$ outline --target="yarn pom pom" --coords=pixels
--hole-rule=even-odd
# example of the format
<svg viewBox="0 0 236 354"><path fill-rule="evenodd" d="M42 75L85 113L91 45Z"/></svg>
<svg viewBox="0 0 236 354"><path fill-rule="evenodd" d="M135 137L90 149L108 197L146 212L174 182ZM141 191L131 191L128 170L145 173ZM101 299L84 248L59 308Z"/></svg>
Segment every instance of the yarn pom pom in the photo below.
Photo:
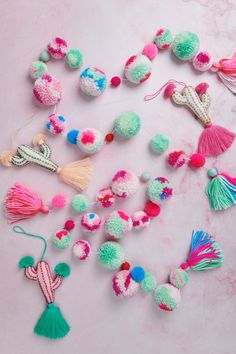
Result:
<svg viewBox="0 0 236 354"><path fill-rule="evenodd" d="M142 172L142 173L140 177L140 180L145 183L146 182L150 180L151 176L150 172L146 171Z"/></svg>
<svg viewBox="0 0 236 354"><path fill-rule="evenodd" d="M80 150L87 154L91 155L99 151L103 147L104 143L104 138L103 134L99 131L95 129L87 128L84 129L80 131L79 131L76 139L76 143Z"/></svg>
<svg viewBox="0 0 236 354"><path fill-rule="evenodd" d="M151 62L147 56L142 54L138 54L138 55L131 56L126 63L125 66L124 74L127 80L135 84L139 84L144 82L149 78L151 74L152 66Z"/></svg>
<svg viewBox="0 0 236 354"><path fill-rule="evenodd" d="M171 166L173 168L179 168L183 166L186 162L187 157L186 156L185 152L182 150L175 150L171 152L170 152L167 157L167 161L170 167Z"/></svg>
<svg viewBox="0 0 236 354"><path fill-rule="evenodd" d="M132 172L127 170L120 170L113 176L111 184L111 189L114 195L120 198L121 198L125 199L134 195L138 189L139 183L138 177Z"/></svg>
<svg viewBox="0 0 236 354"><path fill-rule="evenodd" d="M200 43L199 39L197 35L191 32L186 31L180 33L175 37L171 47L173 52L176 56L179 59L184 61L187 60L191 60L195 56L198 51Z"/></svg>
<svg viewBox="0 0 236 354"><path fill-rule="evenodd" d="M66 263L59 263L59 265L58 263L54 269L55 273L59 275L64 278L68 277L69 276L71 271L70 272L70 268L69 265Z"/></svg>
<svg viewBox="0 0 236 354"><path fill-rule="evenodd" d="M45 50L40 53L40 57L39 57L41 61L46 62L47 62L51 59L51 55L50 54L47 50Z"/></svg>
<svg viewBox="0 0 236 354"><path fill-rule="evenodd" d="M169 282L174 286L179 289L183 288L188 281L189 278L188 273L181 268L177 268L176 270L171 272L169 276Z"/></svg>
<svg viewBox="0 0 236 354"><path fill-rule="evenodd" d="M148 226L149 226L150 222L150 218L146 212L144 211L137 211L133 214L132 219L133 223L133 227L137 230L143 229L144 228Z"/></svg>
<svg viewBox="0 0 236 354"><path fill-rule="evenodd" d="M80 260L87 260L91 254L91 247L88 241L84 240L78 240L73 246L72 253L73 251L74 256L78 258Z"/></svg>
<svg viewBox="0 0 236 354"><path fill-rule="evenodd" d="M117 239L118 239L122 238L125 234L131 230L133 226L132 219L129 215L124 212L120 210L113 212L106 217L105 224L105 231L108 235Z"/></svg>
<svg viewBox="0 0 236 354"><path fill-rule="evenodd" d="M122 270L129 270L130 268L130 264L128 262L124 262L124 264L123 262L120 268Z"/></svg>
<svg viewBox="0 0 236 354"><path fill-rule="evenodd" d="M64 249L68 247L70 243L71 239L71 235L69 231L65 229L60 229L62 230L58 230L54 236L53 234L52 241L53 245L58 248L60 249Z"/></svg>
<svg viewBox="0 0 236 354"><path fill-rule="evenodd" d="M101 70L97 68L93 67L89 67L82 72L80 76L79 82L79 86L82 91L86 94L90 96L98 96L102 94L106 88L107 84L107 78L104 72Z"/></svg>
<svg viewBox="0 0 236 354"><path fill-rule="evenodd" d="M148 201L145 206L144 210L149 217L157 217L159 215L160 211L160 206L150 201Z"/></svg>
<svg viewBox="0 0 236 354"><path fill-rule="evenodd" d="M66 121L64 117L61 115L54 114L50 114L47 121L46 126L46 127L49 131L50 132L55 135L62 133L64 130L66 125Z"/></svg>
<svg viewBox="0 0 236 354"><path fill-rule="evenodd" d="M205 51L201 51L194 57L193 61L193 65L196 70L201 71L206 71L210 69L211 65L211 57L209 53L210 52Z"/></svg>
<svg viewBox="0 0 236 354"><path fill-rule="evenodd" d="M154 39L154 41L156 45L159 49L165 49L169 47L172 44L173 40L173 36L170 30L162 28L158 30Z"/></svg>
<svg viewBox="0 0 236 354"><path fill-rule="evenodd" d="M137 266L133 268L130 273L133 280L137 282L138 283L140 283L143 279L144 281L145 276L145 272L143 268L139 266Z"/></svg>
<svg viewBox="0 0 236 354"><path fill-rule="evenodd" d="M99 191L96 197L96 200L99 206L104 208L108 208L115 204L115 197L111 189L109 188L105 188L100 190Z"/></svg>
<svg viewBox="0 0 236 354"><path fill-rule="evenodd" d="M81 194L78 194L74 196L71 202L71 208L76 212L81 213L85 212L88 208L89 204L88 200L85 196Z"/></svg>
<svg viewBox="0 0 236 354"><path fill-rule="evenodd" d="M84 214L81 219L81 225L84 230L88 232L94 232L98 230L100 228L101 224L101 219L98 214L92 213L86 213L88 214Z"/></svg>
<svg viewBox="0 0 236 354"><path fill-rule="evenodd" d="M154 60L158 53L158 49L156 45L153 43L149 43L151 44L148 44L143 48L142 53L144 55L147 57L148 57L148 59L152 61L153 60Z"/></svg>
<svg viewBox="0 0 236 354"><path fill-rule="evenodd" d="M158 153L160 154L166 151L169 145L169 138L166 136L162 134L157 134L151 139L150 144L150 145L153 151Z"/></svg>
<svg viewBox="0 0 236 354"><path fill-rule="evenodd" d="M22 258L18 263L18 267L22 269L29 268L27 267L32 267L34 264L34 258L30 256L26 256Z"/></svg>
<svg viewBox="0 0 236 354"><path fill-rule="evenodd" d="M32 79L35 80L39 78L48 72L47 66L44 62L37 60L39 61L34 61L31 65L29 69L29 74Z"/></svg>
<svg viewBox="0 0 236 354"><path fill-rule="evenodd" d="M72 69L76 69L80 68L83 64L83 56L81 52L77 49L71 49L67 52L66 57L66 61L68 64Z"/></svg>
<svg viewBox="0 0 236 354"><path fill-rule="evenodd" d="M67 198L62 194L57 194L59 195L54 196L51 201L52 207L56 209L60 209L66 206L68 202Z"/></svg>
<svg viewBox="0 0 236 354"><path fill-rule="evenodd" d="M173 93L174 94L176 87L176 85L174 84L168 84L165 89L164 92L164 96L165 98L169 98L172 97Z"/></svg>
<svg viewBox="0 0 236 354"><path fill-rule="evenodd" d="M112 270L114 269L118 269L124 261L125 256L123 247L119 244L116 242L110 241L102 244L98 251L98 260L99 262L104 268Z"/></svg>
<svg viewBox="0 0 236 354"><path fill-rule="evenodd" d="M69 143L74 145L77 144L77 138L79 134L79 131L77 130L72 130L68 132L67 135L67 140Z"/></svg>
<svg viewBox="0 0 236 354"><path fill-rule="evenodd" d="M124 112L119 116L115 119L114 128L115 133L119 136L123 138L128 139L136 135L140 130L141 126L141 122L140 118L136 113L132 112Z"/></svg>
<svg viewBox="0 0 236 354"><path fill-rule="evenodd" d="M190 166L195 168L197 169L203 167L205 164L206 160L205 156L199 153L196 153L192 154L190 158L189 163Z"/></svg>
<svg viewBox="0 0 236 354"><path fill-rule="evenodd" d="M46 74L36 80L34 84L33 92L35 97L41 104L46 105L54 105L58 103L61 99L62 93L62 89L60 81L54 77L48 74Z"/></svg>
<svg viewBox="0 0 236 354"><path fill-rule="evenodd" d="M36 134L33 138L32 142L33 146L38 146L42 144L46 141L46 136L44 134L40 133L39 133L37 134Z"/></svg>
<svg viewBox="0 0 236 354"><path fill-rule="evenodd" d="M11 161L13 156L13 152L8 150L4 151L3 151L0 156L0 161L2 166L6 167L10 167L12 166Z"/></svg>
<svg viewBox="0 0 236 354"><path fill-rule="evenodd" d="M74 229L75 225L74 221L69 219L69 220L66 221L64 227L66 230L70 231Z"/></svg>
<svg viewBox="0 0 236 354"><path fill-rule="evenodd" d="M148 183L147 190L147 195L151 202L155 204L157 204L161 201L167 200L171 198L173 193L173 189L170 183L166 178L162 177L158 177L154 179L153 179Z"/></svg>
<svg viewBox="0 0 236 354"><path fill-rule="evenodd" d="M113 87L117 87L121 84L121 80L120 77L116 76L112 77L112 78L110 82Z"/></svg>
<svg viewBox="0 0 236 354"><path fill-rule="evenodd" d="M195 89L195 91L196 91L198 95L202 95L202 94L206 93L206 92L209 87L209 85L207 83L203 82L199 84L198 84Z"/></svg>
<svg viewBox="0 0 236 354"><path fill-rule="evenodd" d="M125 297L131 297L136 294L139 289L139 283L138 283L132 279L131 274L129 271L125 270L120 270L113 278L112 283L113 289L116 295L117 296L121 295Z"/></svg>
<svg viewBox="0 0 236 354"><path fill-rule="evenodd" d="M148 293L154 291L154 290L157 286L157 282L155 276L148 272L145 272L145 276L143 280L142 280L140 284L140 288L144 291Z"/></svg>
<svg viewBox="0 0 236 354"><path fill-rule="evenodd" d="M57 59L61 59L65 58L66 54L68 50L68 44L64 39L57 37L56 37L52 39L48 45L47 49L50 54L52 58Z"/></svg>
<svg viewBox="0 0 236 354"><path fill-rule="evenodd" d="M181 295L179 289L178 289L170 284L165 284L158 286L156 290L154 295L154 299L159 308L166 311L172 311L177 307L181 300Z"/></svg>

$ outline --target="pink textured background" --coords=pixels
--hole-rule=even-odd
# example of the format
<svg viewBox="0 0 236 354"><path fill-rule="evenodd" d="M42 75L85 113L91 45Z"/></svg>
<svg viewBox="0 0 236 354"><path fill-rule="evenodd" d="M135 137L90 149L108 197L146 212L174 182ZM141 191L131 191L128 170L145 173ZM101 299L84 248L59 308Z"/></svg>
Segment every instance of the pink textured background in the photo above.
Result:
<svg viewBox="0 0 236 354"><path fill-rule="evenodd" d="M97 190L107 185L112 175L120 168L129 168L139 174L146 168L153 176L164 175L174 184L175 197L164 205L160 217L152 222L148 229L140 233L131 232L123 242L130 263L142 265L157 276L158 283L165 282L169 272L185 259L189 247L192 230L202 228L217 236L225 253L225 263L223 268L203 274L191 273L189 283L182 292L182 303L174 313L163 313L155 307L152 296L141 293L129 300L115 298L111 289L112 273L99 268L95 255L85 264L72 259L71 249L60 251L52 247L50 241L46 258L53 268L60 261L68 261L72 268L71 276L56 293L56 302L61 308L71 327L71 333L63 340L51 342L33 334L33 327L45 306L43 298L36 284L25 279L22 271L18 270L17 263L22 256L32 254L37 261L42 249L41 242L14 234L1 215L1 247L0 336L1 354L39 354L46 353L65 354L109 353L166 354L236 354L236 273L235 208L219 214L211 212L203 190L207 182L206 169L194 173L186 167L174 173L166 167L164 156L157 157L149 151L148 144L151 135L158 132L167 134L170 138L172 148L182 148L191 154L202 128L184 108L176 108L161 97L149 103L143 102L143 95L153 92L169 79L173 78L195 85L204 80L209 83L212 102L210 109L214 122L236 130L235 116L236 110L235 98L217 79L215 75L195 73L190 64L183 64L175 60L168 51L162 51L154 62L152 77L142 86L132 89L125 85L115 90L108 89L104 95L97 99L86 99L80 95L78 88L79 71L69 71L61 61L48 64L50 72L62 80L64 94L57 111L67 117L68 129L92 127L108 132L118 114L126 110L134 110L142 117L143 131L130 142L122 143L115 142L93 157L95 168L93 181L85 194L92 200ZM8 1L0 0L1 64L0 68L1 88L0 102L1 136L0 150L11 147L11 135L16 127L36 109L32 96L32 84L27 77L27 68L53 36L61 36L67 39L72 47L78 47L84 54L84 67L94 65L104 70L110 78L114 74L122 74L123 65L128 57L142 49L145 43L152 39L158 27L165 26L177 33L183 30L191 30L200 36L202 49L208 49L216 59L231 54L235 48L236 36L236 2L232 0L178 0L174 1L146 0L44 1L20 0ZM1 169L1 201L14 181L22 182L48 202L57 192L63 192L70 198L74 193L72 189L60 183L55 176L37 168L25 167L21 169ZM71 216L78 224L79 216L66 209L46 217L40 216L21 224L26 230L50 237ZM53 150L53 158L60 163L72 161L83 156L73 147L67 145L65 137L48 138ZM51 108L40 110L33 122L18 135L17 143L29 143L36 132L42 131L45 120ZM207 167L217 166L236 177L235 153L236 147L235 143L230 150L216 159L208 159ZM144 202L145 186L142 186L136 196L120 205L130 213L141 208ZM102 231L90 238L95 253L103 238ZM78 226L73 233L73 240L83 236Z"/></svg>

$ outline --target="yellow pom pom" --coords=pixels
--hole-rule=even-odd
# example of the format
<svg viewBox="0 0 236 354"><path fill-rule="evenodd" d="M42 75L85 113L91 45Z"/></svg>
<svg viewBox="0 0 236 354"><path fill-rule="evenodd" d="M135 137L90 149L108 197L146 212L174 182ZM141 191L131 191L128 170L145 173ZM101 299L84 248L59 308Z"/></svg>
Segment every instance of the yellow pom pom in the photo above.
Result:
<svg viewBox="0 0 236 354"><path fill-rule="evenodd" d="M12 164L11 163L12 158L13 154L13 152L8 150L3 152L2 152L0 156L0 161L3 166L7 167L11 167Z"/></svg>
<svg viewBox="0 0 236 354"><path fill-rule="evenodd" d="M46 136L44 134L40 133L38 134L34 137L32 142L33 144L33 146L35 146L43 144L46 140Z"/></svg>

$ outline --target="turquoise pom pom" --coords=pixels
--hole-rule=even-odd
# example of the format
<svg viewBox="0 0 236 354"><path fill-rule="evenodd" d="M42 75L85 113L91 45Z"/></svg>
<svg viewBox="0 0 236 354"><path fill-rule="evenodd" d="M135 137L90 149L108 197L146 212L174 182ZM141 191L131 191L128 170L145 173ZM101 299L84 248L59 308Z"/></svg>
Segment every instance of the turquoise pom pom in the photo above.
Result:
<svg viewBox="0 0 236 354"><path fill-rule="evenodd" d="M150 172L146 171L144 171L141 175L140 177L141 181L146 182L150 180L151 176Z"/></svg>
<svg viewBox="0 0 236 354"><path fill-rule="evenodd" d="M208 176L212 178L213 178L218 174L218 170L215 168L211 168L213 169L208 170Z"/></svg>
<svg viewBox="0 0 236 354"><path fill-rule="evenodd" d="M178 34L175 38L172 44L172 50L178 59L183 60L191 60L197 53L199 49L200 43L199 39L197 35L191 32L186 31Z"/></svg>
<svg viewBox="0 0 236 354"><path fill-rule="evenodd" d="M30 267L34 265L34 258L30 256L26 256L24 257L20 260L18 264L19 268L23 269L26 268Z"/></svg>
<svg viewBox="0 0 236 354"><path fill-rule="evenodd" d="M137 266L133 268L130 273L133 280L134 280L138 283L140 283L145 277L145 272L143 268L139 266Z"/></svg>
<svg viewBox="0 0 236 354"><path fill-rule="evenodd" d="M162 153L166 151L169 145L169 138L166 136L162 134L157 134L151 139L150 143L152 150L158 153Z"/></svg>
<svg viewBox="0 0 236 354"><path fill-rule="evenodd" d="M136 135L140 130L141 126L141 122L140 118L136 113L132 112L125 112L120 115L120 116L116 118L114 126L114 130L117 135L123 138L128 139Z"/></svg>
<svg viewBox="0 0 236 354"><path fill-rule="evenodd" d="M85 196L81 194L78 194L74 196L71 202L71 206L74 211L80 213L81 213L85 212L88 208L89 204L88 200Z"/></svg>
<svg viewBox="0 0 236 354"><path fill-rule="evenodd" d="M70 272L70 268L68 264L66 263L59 263L59 265L58 263L54 269L55 273L59 275L64 278L69 276L71 271Z"/></svg>
<svg viewBox="0 0 236 354"><path fill-rule="evenodd" d="M67 141L71 143L71 144L75 144L77 143L77 139L79 132L78 130L71 130L67 135Z"/></svg>

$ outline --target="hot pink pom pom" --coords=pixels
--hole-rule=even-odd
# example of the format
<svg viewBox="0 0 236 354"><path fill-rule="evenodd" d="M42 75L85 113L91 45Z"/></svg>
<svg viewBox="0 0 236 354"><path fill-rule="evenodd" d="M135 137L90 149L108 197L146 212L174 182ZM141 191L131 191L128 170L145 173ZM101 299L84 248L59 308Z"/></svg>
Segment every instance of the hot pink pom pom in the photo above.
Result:
<svg viewBox="0 0 236 354"><path fill-rule="evenodd" d="M75 225L74 221L72 220L67 220L65 223L64 228L68 231L70 231L74 229Z"/></svg>
<svg viewBox="0 0 236 354"><path fill-rule="evenodd" d="M209 87L209 85L207 83L203 82L199 84L198 84L195 89L195 90L199 96L200 95L206 93L206 92Z"/></svg>
<svg viewBox="0 0 236 354"><path fill-rule="evenodd" d="M60 194L59 194L55 196L54 196L51 202L51 203L53 207L54 208L58 209L62 208L66 205L68 201L66 197L64 195Z"/></svg>
<svg viewBox="0 0 236 354"><path fill-rule="evenodd" d="M120 85L121 81L120 77L116 76L112 77L111 81L111 85L114 87L118 87Z"/></svg>
<svg viewBox="0 0 236 354"><path fill-rule="evenodd" d="M158 49L156 45L153 43L149 43L151 44L147 44L143 49L142 54L148 57L151 61L154 60L158 53Z"/></svg>
<svg viewBox="0 0 236 354"><path fill-rule="evenodd" d="M68 50L68 46L67 42L63 39L58 37L54 38L53 38L48 45L48 51L53 59L61 59L65 57Z"/></svg>
<svg viewBox="0 0 236 354"><path fill-rule="evenodd" d="M196 168L200 168L204 166L206 161L206 160L205 156L199 153L195 153L191 155L189 163L190 166Z"/></svg>
<svg viewBox="0 0 236 354"><path fill-rule="evenodd" d="M170 84L168 85L167 85L164 91L164 96L165 98L169 98L174 94L176 86L174 84Z"/></svg>
<svg viewBox="0 0 236 354"><path fill-rule="evenodd" d="M210 54L206 51L201 51L194 57L193 61L193 65L196 70L202 71L206 71L210 69L211 65L211 58Z"/></svg>
<svg viewBox="0 0 236 354"><path fill-rule="evenodd" d="M168 155L167 161L170 166L174 168L179 168L183 166L185 164L186 160L186 155L184 151L182 150L175 150L171 152Z"/></svg>

